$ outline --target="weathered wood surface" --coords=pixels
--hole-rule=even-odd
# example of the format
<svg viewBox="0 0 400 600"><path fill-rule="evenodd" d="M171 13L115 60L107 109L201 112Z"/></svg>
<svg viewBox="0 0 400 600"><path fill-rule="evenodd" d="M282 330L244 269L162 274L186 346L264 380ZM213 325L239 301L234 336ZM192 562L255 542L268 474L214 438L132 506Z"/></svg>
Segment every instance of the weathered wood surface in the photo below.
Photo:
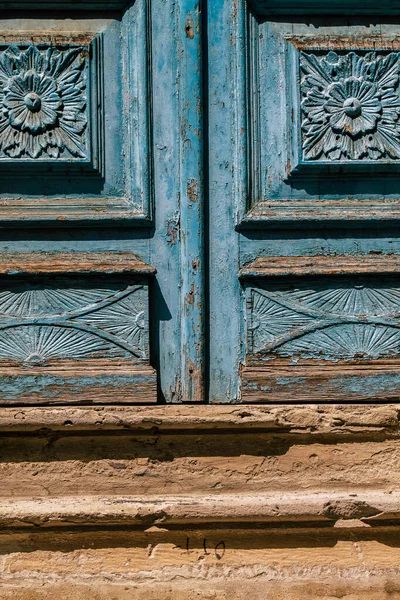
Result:
<svg viewBox="0 0 400 600"><path fill-rule="evenodd" d="M368 0L364 1L360 0L333 0L329 2L329 6L323 2L322 3L317 0L304 0L300 2L293 0L249 0L250 5L257 13L269 15L284 14L309 14L310 12L314 15L319 14L341 14L350 12L360 14L398 14L399 10L397 3L393 0L384 0L378 5L376 0Z"/></svg>
<svg viewBox="0 0 400 600"><path fill-rule="evenodd" d="M43 121L40 110L36 114L40 128L29 127L29 108L23 136L19 136L11 121L6 120L2 138L0 162L3 182L0 205L0 221L31 225L53 222L60 224L93 219L95 223L127 219L138 225L150 226L153 212L151 185L150 131L149 66L150 43L147 2L142 0L135 2L110 1L106 2L43 2L34 5L28 0L24 2L2 3L3 9L47 9L47 14L35 21L29 12L20 12L17 18L5 18L2 25L4 43L0 52L1 60L6 54L8 45L15 44L7 59L14 63L11 71L24 78L27 53L33 55L29 66L37 76L52 77L55 99L59 98L61 80L69 73L68 84L69 92L63 96L63 103L58 103L58 120L50 112L51 123ZM65 61L53 72L54 61L49 56L68 52L76 37L90 30L90 39L82 51L77 48L75 62ZM78 7L98 12L88 18L85 12L75 12ZM12 82L3 70L3 89ZM74 134L68 130L68 115L74 122ZM55 50L54 39L59 32L63 37ZM14 135L13 151L6 143ZM70 12L55 14L54 8ZM101 9L112 9L102 14ZM26 38L31 45L27 49ZM40 101L46 102L46 94Z"/></svg>
<svg viewBox="0 0 400 600"><path fill-rule="evenodd" d="M329 403L348 402L389 402L398 401L400 397L400 366L399 361L369 361L364 364L349 364L342 361L340 364L324 364L316 360L313 365L311 361L307 364L299 365L278 359L262 366L247 366L242 369L242 402L255 403L265 402L274 403L325 402Z"/></svg>
<svg viewBox="0 0 400 600"><path fill-rule="evenodd" d="M208 362L210 370L209 402L236 402L239 397L239 376L241 324L240 320L241 310L240 287L238 277L239 237L235 230L236 212L245 200L247 191L247 164L245 159L247 147L246 126L247 115L238 110L245 102L247 91L243 85L246 60L244 40L246 28L246 7L244 2L215 0L207 3L207 14L209 49L208 56L208 117L209 139L213 141L209 146L209 199L208 203L210 231L208 252L210 269L209 276L209 327L210 353ZM215 28L214 23L221 23Z"/></svg>
<svg viewBox="0 0 400 600"><path fill-rule="evenodd" d="M368 255L361 255L335 256L327 255L305 256L261 256L243 266L240 271L240 276L244 278L251 277L290 276L342 275L381 274L400 275L400 256L391 254L381 255L372 253Z"/></svg>
<svg viewBox="0 0 400 600"><path fill-rule="evenodd" d="M5 276L0 283L0 402L4 404L35 404L112 403L155 402L157 398L156 372L149 364L148 286L143 280L156 271L132 254L61 254L54 257L48 254L2 255L0 259L0 274Z"/></svg>
<svg viewBox="0 0 400 600"><path fill-rule="evenodd" d="M57 3L53 0L39 0L38 2L34 0L3 0L0 4L0 8L11 10L9 9L27 10L42 9L49 10L60 9L86 10L118 10L122 9L130 3L130 0L57 0Z"/></svg>
<svg viewBox="0 0 400 600"><path fill-rule="evenodd" d="M302 201L294 202L290 200L277 200L273 202L261 201L248 211L241 221L241 227L257 227L268 228L272 225L276 228L278 221L288 226L298 227L299 221L306 223L314 223L325 221L331 226L335 223L355 227L365 227L366 222L380 221L391 224L398 221L400 217L398 201L388 199L381 203L360 199L356 203L350 200L336 200Z"/></svg>
<svg viewBox="0 0 400 600"><path fill-rule="evenodd" d="M400 395L400 378L398 348L398 316L399 312L398 277L399 262L396 256L371 254L366 256L260 257L244 266L241 272L246 292L247 316L246 320L247 338L246 362L242 372L242 398L244 402L318 402L397 401Z"/></svg>
<svg viewBox="0 0 400 600"><path fill-rule="evenodd" d="M154 275L157 269L148 265L135 254L124 252L102 253L85 253L79 252L64 253L31 253L9 254L0 254L0 275L29 275L64 274L123 274Z"/></svg>
<svg viewBox="0 0 400 600"><path fill-rule="evenodd" d="M183 401L201 402L205 400L205 299L204 294L205 276L204 229L203 150L202 125L203 121L202 100L202 38L202 15L200 3L192 0L182 0L179 12L179 46L182 58L180 69L179 89L178 93L180 101L179 110L180 133L179 146L181 158L180 181L180 237L181 269L180 302L182 312L181 325L181 336L179 352L181 367L179 393Z"/></svg>
<svg viewBox="0 0 400 600"><path fill-rule="evenodd" d="M136 403L145 404L157 402L157 374L153 368L145 364L134 365L127 363L113 366L112 361L102 360L92 360L82 364L78 361L55 361L44 367L26 366L0 366L0 401L5 405L49 405L94 404L129 404Z"/></svg>

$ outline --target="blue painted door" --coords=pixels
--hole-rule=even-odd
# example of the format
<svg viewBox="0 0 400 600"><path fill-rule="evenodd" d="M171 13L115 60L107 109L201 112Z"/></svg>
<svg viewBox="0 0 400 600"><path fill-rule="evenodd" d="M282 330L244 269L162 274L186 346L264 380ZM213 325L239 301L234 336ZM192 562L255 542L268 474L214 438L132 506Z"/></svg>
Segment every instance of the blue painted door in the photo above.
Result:
<svg viewBox="0 0 400 600"><path fill-rule="evenodd" d="M356 401L396 399L399 391L399 246L398 237L400 173L400 16L395 4L336 0L329 5L308 1L230 0L161 2L157 0L41 0L1 1L0 42L0 370L0 402L18 404L193 402L277 402Z"/></svg>
<svg viewBox="0 0 400 600"><path fill-rule="evenodd" d="M209 155L210 293L210 402L351 402L398 399L400 382L399 287L398 233L400 174L400 94L399 9L393 2L328 2L272 0L214 0L208 3L208 102L210 151Z"/></svg>
<svg viewBox="0 0 400 600"><path fill-rule="evenodd" d="M200 10L196 0L168 3L148 0L16 1L1 2L0 43L0 229L0 402L8 404L134 403L200 401L204 400L203 216Z"/></svg>

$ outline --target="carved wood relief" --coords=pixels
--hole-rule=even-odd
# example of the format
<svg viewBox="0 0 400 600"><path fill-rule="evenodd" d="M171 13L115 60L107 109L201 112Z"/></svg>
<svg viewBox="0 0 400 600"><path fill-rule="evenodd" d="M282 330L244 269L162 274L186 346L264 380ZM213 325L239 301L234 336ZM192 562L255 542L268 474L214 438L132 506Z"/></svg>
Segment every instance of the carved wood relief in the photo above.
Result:
<svg viewBox="0 0 400 600"><path fill-rule="evenodd" d="M246 132L246 145L238 135L234 149L238 175L237 193L238 217L237 223L247 227L271 224L334 220L344 222L351 220L380 218L394 220L399 218L400 142L400 56L398 32L392 23L382 28L376 23L358 22L356 17L337 16L334 24L323 15L291 17L286 13L277 19L269 11L265 12L257 1L255 11L247 11L248 27L242 31L247 43L246 66L238 85L242 83L241 94L237 94L234 107L238 130ZM238 44L234 58L238 65L243 57Z"/></svg>
<svg viewBox="0 0 400 600"><path fill-rule="evenodd" d="M88 157L88 66L89 48L81 46L56 48L51 46L39 46L30 45L27 49L13 44L0 52L0 157L38 159L79 158L83 159Z"/></svg>
<svg viewBox="0 0 400 600"><path fill-rule="evenodd" d="M400 156L400 105L399 86L400 52L385 53L379 52L355 52L341 53L331 51L322 53L300 52L302 139L303 160L372 160L391 159L398 160Z"/></svg>
<svg viewBox="0 0 400 600"><path fill-rule="evenodd" d="M247 349L242 371L242 400L252 402L327 402L385 400L398 398L400 391L400 307L399 262L393 256L322 256L259 257L241 269L247 308L246 322L247 336Z"/></svg>
<svg viewBox="0 0 400 600"><path fill-rule="evenodd" d="M110 2L108 8L91 3L93 13L79 12L75 2L63 2L57 14L42 15L39 29L37 16L24 12L8 14L0 32L0 169L3 182L0 191L0 220L21 222L29 219L32 225L44 220L59 224L124 219L150 225L152 214L152 189L150 68L150 4L145 0L132 2Z"/></svg>
<svg viewBox="0 0 400 600"><path fill-rule="evenodd" d="M149 345L149 277L156 271L133 254L76 254L55 254L54 259L45 254L7 255L1 260L0 295L0 403L15 404L127 403L132 402L144 403L156 401L156 371L150 366Z"/></svg>
<svg viewBox="0 0 400 600"><path fill-rule="evenodd" d="M254 354L288 357L323 358L327 360L346 359L374 359L382 357L397 357L400 353L400 331L398 325L400 314L400 290L394 281L375 285L370 281L361 280L355 283L349 281L296 283L279 286L272 285L265 289L251 289L248 303L249 315L249 351Z"/></svg>
<svg viewBox="0 0 400 600"><path fill-rule="evenodd" d="M122 357L129 360L144 360L148 358L148 330L147 289L140 285L120 284L89 288L80 281L69 284L61 280L58 285L53 283L9 285L0 290L0 359L6 359L27 364L45 365L48 360L63 358L78 360L99 357Z"/></svg>

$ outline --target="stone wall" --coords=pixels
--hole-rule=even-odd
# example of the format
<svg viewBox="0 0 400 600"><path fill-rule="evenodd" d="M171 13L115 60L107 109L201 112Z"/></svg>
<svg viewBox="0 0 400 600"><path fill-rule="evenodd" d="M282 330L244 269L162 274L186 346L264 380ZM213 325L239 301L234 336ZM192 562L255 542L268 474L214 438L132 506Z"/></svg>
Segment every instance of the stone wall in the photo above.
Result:
<svg viewBox="0 0 400 600"><path fill-rule="evenodd" d="M400 485L399 476L400 454L399 409L395 406L330 406L254 407L242 406L185 406L106 408L30 408L0 409L0 599L37 600L195 600L367 600L400 599Z"/></svg>

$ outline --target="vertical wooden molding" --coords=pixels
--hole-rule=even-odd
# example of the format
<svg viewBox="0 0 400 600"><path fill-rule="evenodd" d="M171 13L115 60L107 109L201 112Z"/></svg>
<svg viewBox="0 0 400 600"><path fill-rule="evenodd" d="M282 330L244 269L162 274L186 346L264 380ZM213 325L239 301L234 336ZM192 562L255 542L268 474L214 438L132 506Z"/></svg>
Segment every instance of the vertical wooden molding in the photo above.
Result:
<svg viewBox="0 0 400 600"><path fill-rule="evenodd" d="M239 366L243 350L241 343L242 335L240 286L238 281L239 239L235 226L247 189L246 160L246 114L245 109L246 89L244 84L245 64L246 2L242 0L235 2L231 0L214 0L208 4L209 42L209 133L211 141L209 159L210 269L210 403L236 402L239 398Z"/></svg>
<svg viewBox="0 0 400 600"><path fill-rule="evenodd" d="M150 49L151 45L149 28L150 0L140 0L128 9L123 20L123 35L126 41L123 54L124 76L127 92L126 110L124 116L124 130L122 134L126 136L125 151L126 191L127 197L133 205L137 205L147 219L152 219L153 213L152 183L150 141L150 120L151 108L149 100L150 96L151 56Z"/></svg>
<svg viewBox="0 0 400 600"><path fill-rule="evenodd" d="M180 349L181 363L181 398L183 402L204 401L204 243L204 214L202 116L201 7L199 0L182 0L179 20L179 35L181 56L179 97L180 127L180 220L181 234L180 245L181 267L181 345Z"/></svg>

